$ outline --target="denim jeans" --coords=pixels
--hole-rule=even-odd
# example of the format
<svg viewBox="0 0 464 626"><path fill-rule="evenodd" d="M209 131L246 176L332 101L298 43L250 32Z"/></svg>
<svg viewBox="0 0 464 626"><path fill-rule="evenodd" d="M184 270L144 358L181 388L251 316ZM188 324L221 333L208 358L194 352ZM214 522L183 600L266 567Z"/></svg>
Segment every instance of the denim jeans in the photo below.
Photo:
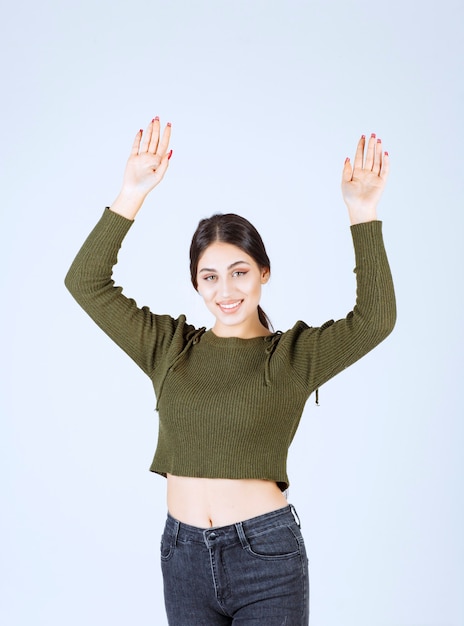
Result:
<svg viewBox="0 0 464 626"><path fill-rule="evenodd" d="M169 626L211 626L215 625L278 626L306 626L309 622L309 586L308 563L298 518L293 507L289 505L281 509L244 521L227 526L202 529L179 522L169 515L161 541L161 561L164 583L164 594Z"/></svg>

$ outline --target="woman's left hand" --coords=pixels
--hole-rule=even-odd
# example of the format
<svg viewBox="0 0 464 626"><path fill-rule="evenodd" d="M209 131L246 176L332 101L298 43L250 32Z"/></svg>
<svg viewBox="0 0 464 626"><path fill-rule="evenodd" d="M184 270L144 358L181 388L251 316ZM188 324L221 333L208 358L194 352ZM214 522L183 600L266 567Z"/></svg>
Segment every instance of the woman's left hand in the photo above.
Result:
<svg viewBox="0 0 464 626"><path fill-rule="evenodd" d="M389 169L389 158L388 153L383 151L381 140L376 138L376 134L372 134L367 144L367 151L364 159L366 140L363 135L358 143L353 167L349 159L345 161L342 178L342 190L343 198L348 208L351 224L354 224L376 220L377 216L376 208L385 186Z"/></svg>

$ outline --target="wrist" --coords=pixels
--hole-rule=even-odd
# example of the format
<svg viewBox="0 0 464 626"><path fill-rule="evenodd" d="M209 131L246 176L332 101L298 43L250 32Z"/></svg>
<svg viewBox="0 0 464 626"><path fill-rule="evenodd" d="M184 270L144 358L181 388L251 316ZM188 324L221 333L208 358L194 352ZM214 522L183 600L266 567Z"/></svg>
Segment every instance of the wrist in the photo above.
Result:
<svg viewBox="0 0 464 626"><path fill-rule="evenodd" d="M372 215L355 216L351 216L350 214L350 225L352 226L357 224L366 223L379 220L376 214L370 214Z"/></svg>
<svg viewBox="0 0 464 626"><path fill-rule="evenodd" d="M133 220L142 206L145 199L147 196L139 191L123 188L109 209L128 219Z"/></svg>
<svg viewBox="0 0 464 626"><path fill-rule="evenodd" d="M377 215L376 207L352 207L348 206L348 210L350 222L351 225L368 222L374 221L378 220Z"/></svg>

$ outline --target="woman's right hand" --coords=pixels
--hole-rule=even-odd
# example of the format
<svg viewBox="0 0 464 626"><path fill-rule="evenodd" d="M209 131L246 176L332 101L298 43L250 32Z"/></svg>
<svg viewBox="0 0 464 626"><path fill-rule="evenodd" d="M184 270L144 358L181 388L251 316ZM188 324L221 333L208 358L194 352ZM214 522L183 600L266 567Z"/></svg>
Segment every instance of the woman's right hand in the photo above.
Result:
<svg viewBox="0 0 464 626"><path fill-rule="evenodd" d="M167 170L172 151L168 151L171 132L171 123L167 124L161 137L159 117L155 117L150 123L145 131L140 130L135 137L130 155L126 165L121 192L111 207L113 211L133 220L143 202L150 191L161 182Z"/></svg>

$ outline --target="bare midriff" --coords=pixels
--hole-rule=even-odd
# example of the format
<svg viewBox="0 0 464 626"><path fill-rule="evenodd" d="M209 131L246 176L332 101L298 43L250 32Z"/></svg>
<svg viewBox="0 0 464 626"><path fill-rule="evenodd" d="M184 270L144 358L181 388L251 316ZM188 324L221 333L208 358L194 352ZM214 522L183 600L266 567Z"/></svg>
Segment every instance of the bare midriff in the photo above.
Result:
<svg viewBox="0 0 464 626"><path fill-rule="evenodd" d="M179 521L196 527L205 528L229 525L255 517L285 507L288 503L285 496L275 482L265 480L249 479L217 479L186 477L181 477L167 474L167 501L169 513Z"/></svg>

